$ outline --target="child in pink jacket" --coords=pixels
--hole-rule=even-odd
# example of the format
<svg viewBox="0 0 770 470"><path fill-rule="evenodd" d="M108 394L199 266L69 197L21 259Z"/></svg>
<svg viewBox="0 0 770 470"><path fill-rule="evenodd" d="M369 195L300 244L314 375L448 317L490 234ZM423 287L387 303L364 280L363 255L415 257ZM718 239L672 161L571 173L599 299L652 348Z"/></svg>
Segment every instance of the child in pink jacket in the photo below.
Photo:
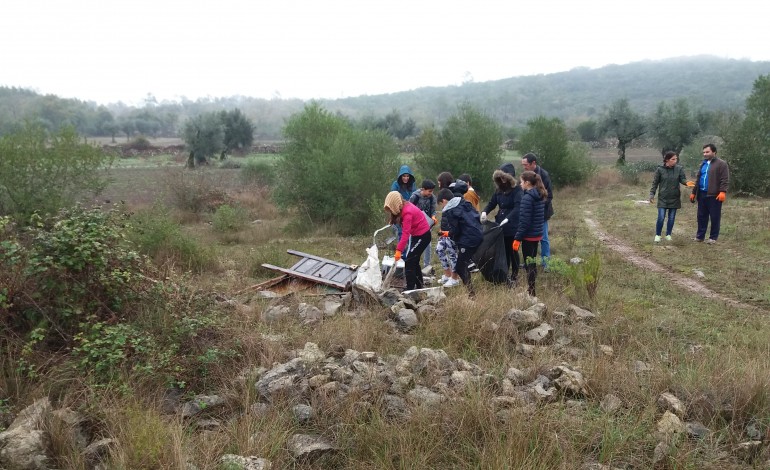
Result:
<svg viewBox="0 0 770 470"><path fill-rule="evenodd" d="M423 279L420 267L420 260L424 250L431 244L431 235L429 222L424 212L408 201L404 201L400 193L392 190L385 198L384 211L391 216L391 224L400 223L402 230L401 237L396 247L395 258L396 263L403 255L406 283L406 290L419 289L423 288Z"/></svg>

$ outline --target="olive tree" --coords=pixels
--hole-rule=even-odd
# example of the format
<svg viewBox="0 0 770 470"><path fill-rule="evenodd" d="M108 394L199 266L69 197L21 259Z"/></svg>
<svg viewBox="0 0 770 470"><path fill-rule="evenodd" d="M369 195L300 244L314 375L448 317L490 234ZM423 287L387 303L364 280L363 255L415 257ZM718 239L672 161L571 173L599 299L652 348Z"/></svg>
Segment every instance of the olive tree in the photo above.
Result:
<svg viewBox="0 0 770 470"><path fill-rule="evenodd" d="M650 121L649 130L659 147L662 155L669 151L673 151L680 155L683 148L691 143L699 131L699 124L686 99L678 99L671 106L665 102L660 102Z"/></svg>
<svg viewBox="0 0 770 470"><path fill-rule="evenodd" d="M628 99L624 98L613 102L602 122L602 129L608 136L617 138L618 158L617 165L625 165L626 161L626 148L631 142L645 134L646 130L644 119L641 115L633 111L630 106Z"/></svg>
<svg viewBox="0 0 770 470"><path fill-rule="evenodd" d="M213 112L211 113L205 113L189 119L185 123L183 129L183 138L190 153L187 164L188 167L192 168L197 164L204 164L208 162L208 158L221 151L223 147L224 133L224 127L218 113Z"/></svg>

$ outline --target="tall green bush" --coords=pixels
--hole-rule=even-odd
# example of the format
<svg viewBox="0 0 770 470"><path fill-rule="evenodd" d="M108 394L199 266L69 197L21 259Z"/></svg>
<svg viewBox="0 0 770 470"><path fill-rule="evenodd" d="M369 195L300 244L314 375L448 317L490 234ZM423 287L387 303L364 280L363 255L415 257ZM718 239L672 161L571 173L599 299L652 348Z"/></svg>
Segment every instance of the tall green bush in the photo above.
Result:
<svg viewBox="0 0 770 470"><path fill-rule="evenodd" d="M523 154L533 151L538 157L538 163L549 172L553 184L557 186L570 185L576 185L585 181L596 169L590 158L589 149L585 144L569 141L566 127L560 119L541 116L527 122L527 127L520 137L516 147Z"/></svg>
<svg viewBox="0 0 770 470"><path fill-rule="evenodd" d="M66 127L54 134L49 135L42 126L27 122L17 132L0 137L0 215L19 215L20 220L36 211L43 213L56 213L59 209L71 206L80 198L88 194L97 195L108 183L105 173L99 170L111 164L113 158L96 147L82 143L79 136L73 127Z"/></svg>
<svg viewBox="0 0 770 470"><path fill-rule="evenodd" d="M761 76L755 81L753 91L746 101L746 117L741 121L735 122L725 130L725 147L718 150L718 155L726 160L730 166L731 179L730 183L731 191L765 196L770 195L770 75Z"/></svg>
<svg viewBox="0 0 770 470"><path fill-rule="evenodd" d="M449 118L442 129L431 128L424 131L418 141L419 152L414 159L418 167L424 174L435 176L444 171L448 171L456 176L466 172L472 176L474 189L481 194L490 193L493 189L492 174L499 167L502 153L501 144L503 132L501 126L493 119L468 104L459 107L457 113Z"/></svg>
<svg viewBox="0 0 770 470"><path fill-rule="evenodd" d="M380 195L383 199L399 165L396 147L391 137L381 131L367 131L354 128L344 119L329 112L315 102L306 106L303 112L292 116L287 123L284 131L287 142L281 155L276 162L276 178L278 182L274 194L276 202L280 207L296 209L296 223L303 228L325 225L333 227L342 234L366 233L383 218L380 211L372 212L367 205L361 203L375 194Z"/></svg>

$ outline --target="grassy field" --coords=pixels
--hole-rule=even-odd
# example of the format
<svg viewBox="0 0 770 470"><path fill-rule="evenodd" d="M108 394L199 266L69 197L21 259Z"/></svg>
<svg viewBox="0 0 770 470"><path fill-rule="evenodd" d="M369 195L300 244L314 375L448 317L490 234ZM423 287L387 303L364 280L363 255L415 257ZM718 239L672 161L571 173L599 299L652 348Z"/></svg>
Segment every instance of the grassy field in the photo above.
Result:
<svg viewBox="0 0 770 470"><path fill-rule="evenodd" d="M266 189L240 181L238 169L207 168L192 178L176 167L114 169L115 180L102 197L125 201L138 218L163 205L162 217L180 225L180 234L208 253L208 262L190 271L171 256L156 258L200 290L228 298L238 305L219 335L238 355L209 369L208 389L187 391L226 395L228 412L219 427L206 432L162 411L163 388L132 383L96 388L81 379L52 373L33 383L19 377L7 404L19 407L31 396L55 390L61 402L96 414L100 434L116 438L108 468L225 468L217 462L222 452L270 458L274 468L528 468L693 468L767 468L770 457L765 439L753 454L739 451L740 443L767 437L770 427L770 220L769 200L727 198L719 243L712 246L689 241L695 230L695 207L686 200L677 218L673 242L653 244L656 208L646 203L652 174L642 174L638 184L627 184L612 166L617 154L612 150L595 154L601 170L586 186L556 189L550 231L553 257L560 259L599 257L595 297L558 269L538 275L538 299L548 307L544 319L557 327L557 335L567 347L548 346L532 355L522 355L514 342L491 329L511 307L525 308L521 285L513 291L474 278L478 296L471 302L462 288L447 290L448 298L409 335L387 326L388 309L366 305L308 326L292 320L266 324L259 317L270 304L247 288L276 275L260 264L291 265L290 248L347 263L363 263L372 235L342 238L321 226L297 236L289 227L296 216L273 207ZM262 415L249 412L258 401L253 389L232 380L243 370L274 367L309 342L326 351L373 351L381 357L404 354L409 347L443 349L449 357L465 360L500 378L510 366L522 370L527 384L555 365L566 363L582 371L587 380L586 395L514 407L504 420L489 405L495 387L478 384L438 408L415 410L408 419L395 419L372 410L362 411L357 396L334 400L315 393L309 396L317 417L307 424L292 419L293 400L276 400ZM220 230L213 212L192 213L177 207L185 188L190 192L224 191L232 204L242 208L242 224L231 230ZM655 403L662 392L673 392L685 404L684 421L700 423L710 431L706 437L694 439L680 435L664 438L657 433L662 412ZM286 448L286 437L297 432L321 434L335 442L340 449L317 460L295 461ZM591 219L635 253L665 268L666 275L641 270L597 239L586 220ZM597 314L591 326L561 325L555 313L575 303ZM673 283L668 275L694 279L718 294L746 305L742 307L697 295ZM286 303L313 302L324 288L291 295ZM628 161L658 160L655 151L632 150ZM77 468L77 456L65 449L62 468ZM618 409L604 407L608 394L620 399ZM650 369L637 371L639 360Z"/></svg>

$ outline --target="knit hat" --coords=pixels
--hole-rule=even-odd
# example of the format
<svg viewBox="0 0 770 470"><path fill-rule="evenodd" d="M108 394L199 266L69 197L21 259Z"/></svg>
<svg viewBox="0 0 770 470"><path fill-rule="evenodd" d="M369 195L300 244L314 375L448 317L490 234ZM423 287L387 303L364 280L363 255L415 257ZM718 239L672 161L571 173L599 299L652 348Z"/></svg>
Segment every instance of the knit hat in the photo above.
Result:
<svg viewBox="0 0 770 470"><path fill-rule="evenodd" d="M467 182L457 179L451 186L450 184L450 188L454 194L457 194L461 196L465 194L468 190L469 186L468 186Z"/></svg>
<svg viewBox="0 0 770 470"><path fill-rule="evenodd" d="M384 203L384 209L389 209L392 215L399 215L403 206L403 199L401 195L398 191L392 191L387 194Z"/></svg>

